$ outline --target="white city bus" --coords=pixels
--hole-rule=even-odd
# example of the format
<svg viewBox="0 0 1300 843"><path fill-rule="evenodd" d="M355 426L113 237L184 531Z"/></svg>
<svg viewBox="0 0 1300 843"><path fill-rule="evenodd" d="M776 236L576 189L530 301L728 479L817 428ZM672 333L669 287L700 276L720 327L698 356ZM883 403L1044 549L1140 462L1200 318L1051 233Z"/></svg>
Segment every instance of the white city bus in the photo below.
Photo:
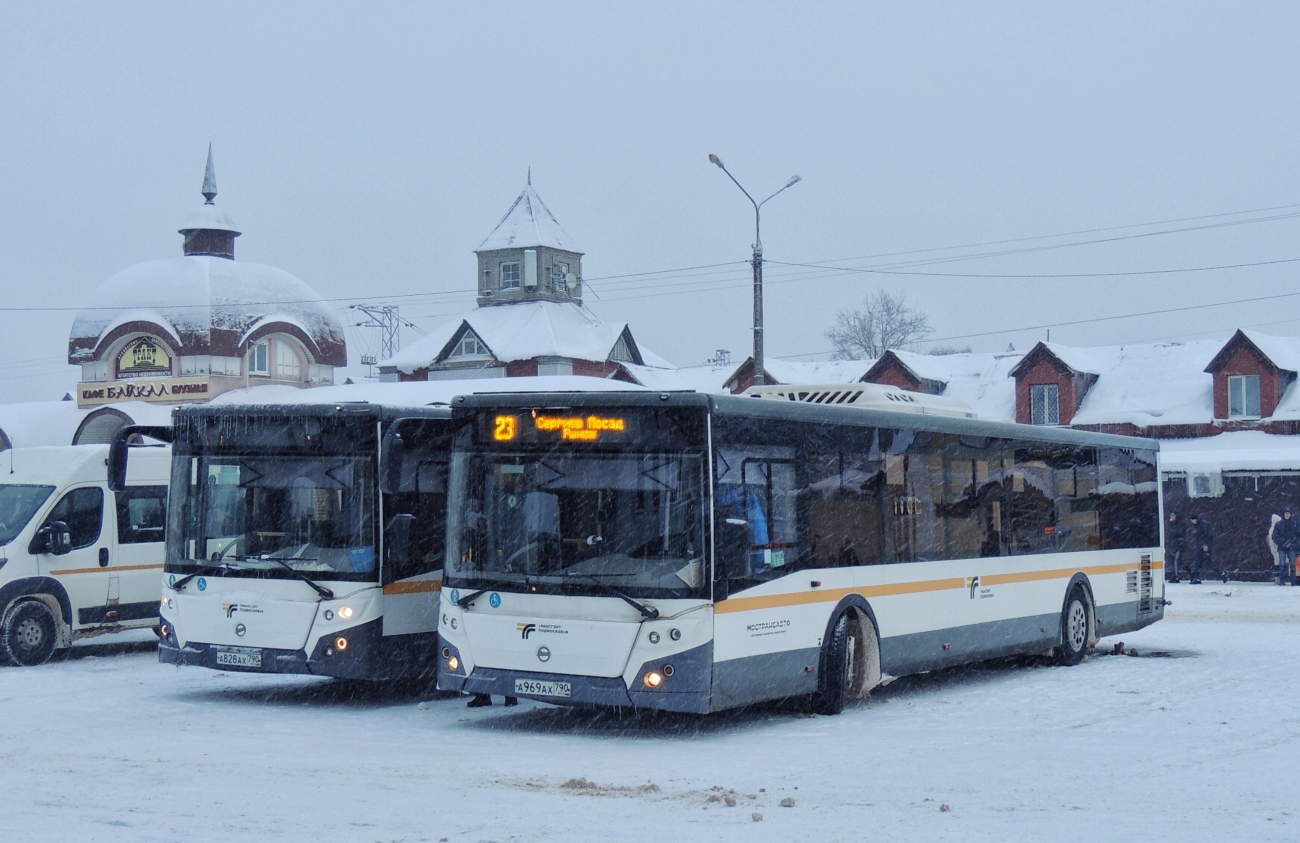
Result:
<svg viewBox="0 0 1300 843"><path fill-rule="evenodd" d="M703 713L778 698L807 697L820 712L835 713L885 678L1019 653L1053 652L1062 664L1078 663L1097 638L1143 627L1163 617L1157 443L1150 440L860 406L913 405L918 396L859 383L833 390L793 390L776 400L688 393L468 396L453 401L454 444L439 669L440 689L523 696L554 703L619 706Z"/></svg>
<svg viewBox="0 0 1300 843"><path fill-rule="evenodd" d="M447 408L360 403L204 406L178 408L170 428L125 427L114 442L111 462L118 477L128 464L131 437L146 436L172 442L173 455L162 588L160 662L264 673L302 673L366 680L413 678L428 673L436 644L446 510ZM380 494L379 455L386 434L405 455L406 474L393 479L391 493ZM422 423L419 430L404 439L393 423L399 415Z"/></svg>

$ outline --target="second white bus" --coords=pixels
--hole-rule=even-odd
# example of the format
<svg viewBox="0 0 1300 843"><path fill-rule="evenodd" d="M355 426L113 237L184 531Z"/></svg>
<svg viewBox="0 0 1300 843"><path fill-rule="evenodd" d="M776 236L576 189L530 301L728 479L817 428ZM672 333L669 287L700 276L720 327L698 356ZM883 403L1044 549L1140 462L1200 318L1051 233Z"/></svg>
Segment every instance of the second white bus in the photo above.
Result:
<svg viewBox="0 0 1300 843"><path fill-rule="evenodd" d="M439 686L446 690L523 696L554 703L617 706L704 713L772 699L806 696L822 712L835 713L888 677L1014 654L1053 652L1062 664L1078 663L1097 638L1147 626L1163 617L1157 442L1127 437L850 406L872 390L879 404L911 405L915 396L858 383L832 399L813 391L778 401L688 393L482 396L456 398L447 563L442 608Z"/></svg>

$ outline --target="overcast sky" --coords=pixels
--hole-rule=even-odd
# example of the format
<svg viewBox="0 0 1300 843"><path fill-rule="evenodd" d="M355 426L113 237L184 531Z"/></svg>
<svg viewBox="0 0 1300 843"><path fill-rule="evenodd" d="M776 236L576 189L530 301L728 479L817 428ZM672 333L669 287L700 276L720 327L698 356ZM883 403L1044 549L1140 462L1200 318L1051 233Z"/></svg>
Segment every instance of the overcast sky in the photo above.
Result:
<svg viewBox="0 0 1300 843"><path fill-rule="evenodd" d="M208 143L213 142L220 197L243 231L235 255L298 274L325 298L400 304L402 315L426 329L473 306L476 249L522 189L529 166L538 192L585 254L586 303L602 319L628 322L641 344L681 366L702 362L720 347L742 360L750 352L752 207L706 156L716 152L751 193L767 196L797 172L804 180L763 208L768 356L816 355L830 349L823 333L836 313L878 287L903 293L931 318L934 343L992 351L1045 338L1078 346L1227 336L1238 326L1286 336L1300 334L1300 176L1294 161L1300 152L1300 6L1252 4L609 4L33 3L0 1L0 402L61 397L78 379L65 354L73 309L110 275L137 262L181 254L180 223L199 195ZM375 331L349 330L350 358L377 350ZM1199 305L1173 314L1110 318ZM835 264L840 271L777 264Z"/></svg>

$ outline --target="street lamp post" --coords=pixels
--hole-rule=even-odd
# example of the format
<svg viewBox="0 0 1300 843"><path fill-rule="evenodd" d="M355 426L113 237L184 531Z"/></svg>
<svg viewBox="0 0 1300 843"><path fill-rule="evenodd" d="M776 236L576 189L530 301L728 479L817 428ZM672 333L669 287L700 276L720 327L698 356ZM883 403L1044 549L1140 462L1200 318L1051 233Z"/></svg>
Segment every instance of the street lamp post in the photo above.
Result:
<svg viewBox="0 0 1300 843"><path fill-rule="evenodd" d="M745 189L726 168L716 154L709 154L708 160L724 171L753 205L755 210L755 228L756 232L752 255L753 285L753 349L754 385L764 384L763 304L762 281L763 258L760 229L760 208L768 201L786 189L801 181L801 176L794 175L783 187L760 202L756 202Z"/></svg>

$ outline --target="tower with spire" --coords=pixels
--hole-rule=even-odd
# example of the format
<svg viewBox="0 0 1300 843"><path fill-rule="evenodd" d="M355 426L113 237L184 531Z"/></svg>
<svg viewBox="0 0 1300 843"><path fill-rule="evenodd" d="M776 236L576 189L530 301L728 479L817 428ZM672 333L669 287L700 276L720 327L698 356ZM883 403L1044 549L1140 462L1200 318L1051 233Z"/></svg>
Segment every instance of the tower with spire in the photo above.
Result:
<svg viewBox="0 0 1300 843"><path fill-rule="evenodd" d="M581 252L540 198L532 185L530 169L525 187L494 229L475 251L478 259L478 306L484 306L539 301L582 304Z"/></svg>
<svg viewBox="0 0 1300 843"><path fill-rule="evenodd" d="M234 260L234 239L242 233L235 228L233 219L230 214L216 207L214 200L217 194L217 187L213 160L212 145L209 144L202 194L206 201L190 212L179 232L184 236L184 255L189 256L210 256Z"/></svg>

